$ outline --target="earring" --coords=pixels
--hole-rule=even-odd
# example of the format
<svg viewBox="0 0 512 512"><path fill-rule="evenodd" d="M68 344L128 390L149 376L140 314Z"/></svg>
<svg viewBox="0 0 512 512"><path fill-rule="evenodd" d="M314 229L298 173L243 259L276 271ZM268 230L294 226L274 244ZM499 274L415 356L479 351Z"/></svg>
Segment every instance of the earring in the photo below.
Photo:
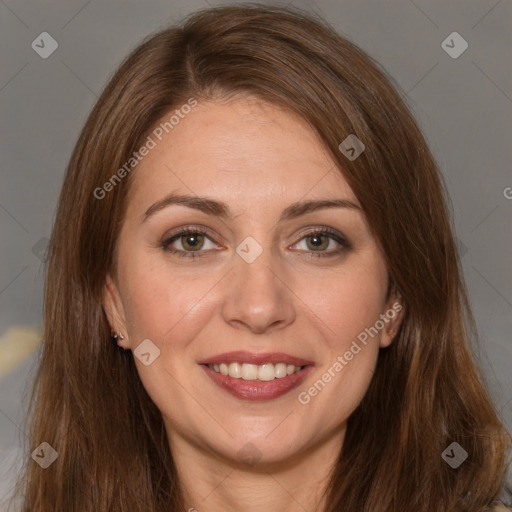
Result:
<svg viewBox="0 0 512 512"><path fill-rule="evenodd" d="M113 344L117 347L119 352L122 353L128 352L126 351L128 350L122 347L123 346L118 345L118 341L119 339L123 340L124 338L124 336L120 332L118 336L117 332L112 335L112 340Z"/></svg>

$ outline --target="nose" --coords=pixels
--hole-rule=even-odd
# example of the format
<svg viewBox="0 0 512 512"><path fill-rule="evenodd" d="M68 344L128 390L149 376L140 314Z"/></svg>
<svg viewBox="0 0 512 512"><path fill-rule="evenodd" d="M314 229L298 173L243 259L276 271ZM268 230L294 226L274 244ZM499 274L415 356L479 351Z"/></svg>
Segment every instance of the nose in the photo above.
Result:
<svg viewBox="0 0 512 512"><path fill-rule="evenodd" d="M284 328L294 322L296 315L291 279L280 264L276 261L272 261L271 250L265 249L255 261L249 263L235 254L234 268L230 274L230 282L226 289L225 299L223 304L222 313L225 321L237 329L246 329L254 333L261 334Z"/></svg>

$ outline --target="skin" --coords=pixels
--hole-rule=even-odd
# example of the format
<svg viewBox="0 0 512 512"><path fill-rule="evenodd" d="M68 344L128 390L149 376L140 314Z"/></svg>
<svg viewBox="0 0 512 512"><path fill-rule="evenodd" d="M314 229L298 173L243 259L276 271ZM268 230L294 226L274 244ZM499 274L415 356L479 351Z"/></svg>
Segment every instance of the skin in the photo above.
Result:
<svg viewBox="0 0 512 512"><path fill-rule="evenodd" d="M321 510L327 479L343 443L347 419L361 401L373 375L379 348L390 345L401 321L403 311L387 324L307 405L298 402L298 394L313 385L351 345L359 333L371 326L397 301L397 297L386 297L388 278L384 257L369 229L360 208L325 208L279 223L280 213L293 202L315 199L346 199L359 206L357 199L312 129L299 116L247 96L240 96L229 102L201 102L148 154L133 173L127 213L118 242L118 276L107 276L103 304L113 331L123 334L122 347L134 350L146 338L160 349L160 355L148 367L135 357L139 375L150 397L161 410L188 507L203 511L291 512ZM234 350L288 353L314 362L314 371L300 387L279 398L262 402L239 400L217 386L197 363L203 358ZM227 203L234 216L222 219L182 205L168 205L141 223L145 210L172 192L207 197ZM184 237L173 240L172 249L193 252L194 242L204 256L185 259L164 250L161 241L188 225L207 227L209 236L196 240ZM319 249L307 232L315 227L329 227L349 240L350 247L336 254L341 245L329 236L321 237ZM256 260L249 264L235 252L238 245L250 235L264 250ZM250 466L242 462L239 451L250 441L259 460Z"/></svg>

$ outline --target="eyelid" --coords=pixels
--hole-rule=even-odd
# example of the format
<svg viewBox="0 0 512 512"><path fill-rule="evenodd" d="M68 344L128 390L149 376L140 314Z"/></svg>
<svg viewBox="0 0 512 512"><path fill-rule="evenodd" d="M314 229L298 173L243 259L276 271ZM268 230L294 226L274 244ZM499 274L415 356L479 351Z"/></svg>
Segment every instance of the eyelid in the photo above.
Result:
<svg viewBox="0 0 512 512"><path fill-rule="evenodd" d="M344 234L334 229L327 226L318 226L308 229L296 236L300 237L298 241L294 243L291 247L295 246L305 238L313 235L325 236L334 241L339 245L338 249L327 251L300 251L310 253L313 255L324 255L326 256L340 253L340 252L352 249L352 245Z"/></svg>
<svg viewBox="0 0 512 512"><path fill-rule="evenodd" d="M201 225L185 225L175 229L165 234L162 238L162 242L168 241L174 238L175 239L190 233L195 233L207 236L213 242L215 242L215 237L219 237L219 235L214 234L210 229L205 226Z"/></svg>
<svg viewBox="0 0 512 512"><path fill-rule="evenodd" d="M203 254L209 251L186 251L178 249L167 249L171 244L182 237L191 234L197 234L202 235L209 239L213 244L218 245L214 237L210 234L210 230L204 226L198 225L186 225L188 226L183 226L165 235L159 245L166 251L174 254L183 255L187 254L195 257L205 255Z"/></svg>

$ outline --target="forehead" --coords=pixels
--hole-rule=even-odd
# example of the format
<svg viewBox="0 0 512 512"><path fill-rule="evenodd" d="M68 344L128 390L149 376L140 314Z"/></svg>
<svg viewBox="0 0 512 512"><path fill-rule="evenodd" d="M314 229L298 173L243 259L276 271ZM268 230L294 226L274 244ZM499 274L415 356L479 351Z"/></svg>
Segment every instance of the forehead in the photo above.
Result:
<svg viewBox="0 0 512 512"><path fill-rule="evenodd" d="M288 199L295 200L308 194L308 198L343 195L347 199L357 201L346 181L316 133L303 118L292 112L251 97L244 97L228 102L215 101L201 102L187 114L180 118L178 123L160 136L161 140L151 133L155 146L136 168L130 193L132 199L143 196L150 200L176 190L197 195L224 196L225 200L246 202L252 199L274 203Z"/></svg>

